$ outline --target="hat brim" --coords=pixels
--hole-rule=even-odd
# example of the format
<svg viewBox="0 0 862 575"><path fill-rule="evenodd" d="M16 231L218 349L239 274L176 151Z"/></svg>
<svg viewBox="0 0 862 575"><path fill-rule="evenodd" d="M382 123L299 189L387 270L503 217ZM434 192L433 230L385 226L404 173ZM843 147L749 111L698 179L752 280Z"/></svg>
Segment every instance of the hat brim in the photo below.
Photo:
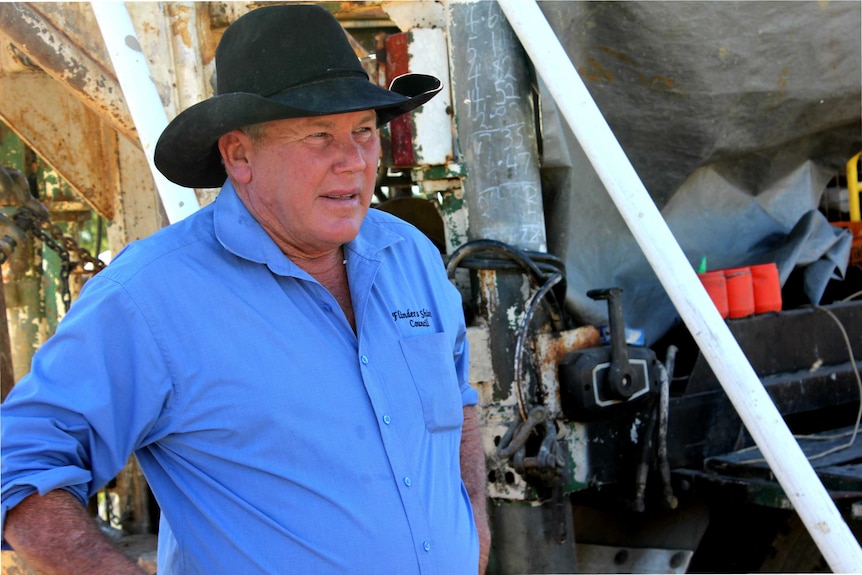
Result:
<svg viewBox="0 0 862 575"><path fill-rule="evenodd" d="M178 185L195 188L214 188L223 185L226 175L219 153L217 142L222 135L242 127L274 120L334 114L373 109L377 111L377 121L379 126L424 104L441 90L442 84L436 77L420 74L406 74L395 79L388 91L360 77L345 76L308 84L267 97L256 94L237 92L217 95L192 106L175 117L161 134L154 151L154 164L164 176Z"/></svg>

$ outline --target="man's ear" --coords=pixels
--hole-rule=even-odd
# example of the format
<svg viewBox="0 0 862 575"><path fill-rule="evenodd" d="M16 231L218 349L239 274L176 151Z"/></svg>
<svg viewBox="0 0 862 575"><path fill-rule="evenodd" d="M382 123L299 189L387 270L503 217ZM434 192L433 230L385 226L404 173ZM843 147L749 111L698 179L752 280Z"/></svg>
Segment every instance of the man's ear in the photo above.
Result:
<svg viewBox="0 0 862 575"><path fill-rule="evenodd" d="M236 182L246 184L250 182L252 177L252 171L249 161L248 154L251 150L252 144L248 136L239 130L234 130L221 136L218 141L219 150L227 172L230 177Z"/></svg>

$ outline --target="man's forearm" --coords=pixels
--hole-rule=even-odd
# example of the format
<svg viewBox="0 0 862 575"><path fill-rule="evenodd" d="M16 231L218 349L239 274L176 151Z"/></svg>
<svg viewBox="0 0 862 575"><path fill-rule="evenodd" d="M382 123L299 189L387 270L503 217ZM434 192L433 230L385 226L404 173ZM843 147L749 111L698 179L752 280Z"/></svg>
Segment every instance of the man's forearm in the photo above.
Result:
<svg viewBox="0 0 862 575"><path fill-rule="evenodd" d="M144 573L106 538L86 510L74 496L63 490L55 490L43 496L35 494L25 499L17 506L7 512L3 536L23 560L36 572L46 575L79 573L113 575L140 575Z"/></svg>
<svg viewBox="0 0 862 575"><path fill-rule="evenodd" d="M480 560L479 573L483 574L487 566L491 538L487 512L487 494L486 487L487 475L484 451L482 445L478 422L478 416L475 406L466 406L464 410L464 421L462 432L460 461L462 478L471 501L480 541Z"/></svg>

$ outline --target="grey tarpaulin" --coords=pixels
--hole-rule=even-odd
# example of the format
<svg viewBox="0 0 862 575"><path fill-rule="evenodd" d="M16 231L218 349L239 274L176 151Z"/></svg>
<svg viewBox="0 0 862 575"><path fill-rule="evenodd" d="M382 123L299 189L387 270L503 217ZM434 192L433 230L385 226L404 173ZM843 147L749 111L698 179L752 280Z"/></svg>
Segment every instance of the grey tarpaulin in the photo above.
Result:
<svg viewBox="0 0 862 575"><path fill-rule="evenodd" d="M806 295L817 304L829 279L842 277L848 262L851 236L831 226L817 209L826 184L862 146L862 56L859 2L549 2L539 4L627 155L695 268L705 256L709 269L776 261L784 282L795 267L803 268ZM567 262L567 307L584 323L604 323L607 304L588 300L587 289L622 286L626 324L644 330L647 345L656 341L679 319L669 300L581 148L547 96L542 98L542 173L549 249Z"/></svg>

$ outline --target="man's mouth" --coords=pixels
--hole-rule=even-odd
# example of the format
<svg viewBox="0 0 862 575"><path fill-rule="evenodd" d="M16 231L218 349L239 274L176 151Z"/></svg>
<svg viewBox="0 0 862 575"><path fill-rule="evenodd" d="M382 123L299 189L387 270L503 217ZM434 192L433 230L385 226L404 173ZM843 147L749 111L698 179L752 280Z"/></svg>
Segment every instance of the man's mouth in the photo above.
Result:
<svg viewBox="0 0 862 575"><path fill-rule="evenodd" d="M357 195L355 194L345 194L343 195L331 195L325 196L326 198L336 200L347 200L352 199Z"/></svg>

